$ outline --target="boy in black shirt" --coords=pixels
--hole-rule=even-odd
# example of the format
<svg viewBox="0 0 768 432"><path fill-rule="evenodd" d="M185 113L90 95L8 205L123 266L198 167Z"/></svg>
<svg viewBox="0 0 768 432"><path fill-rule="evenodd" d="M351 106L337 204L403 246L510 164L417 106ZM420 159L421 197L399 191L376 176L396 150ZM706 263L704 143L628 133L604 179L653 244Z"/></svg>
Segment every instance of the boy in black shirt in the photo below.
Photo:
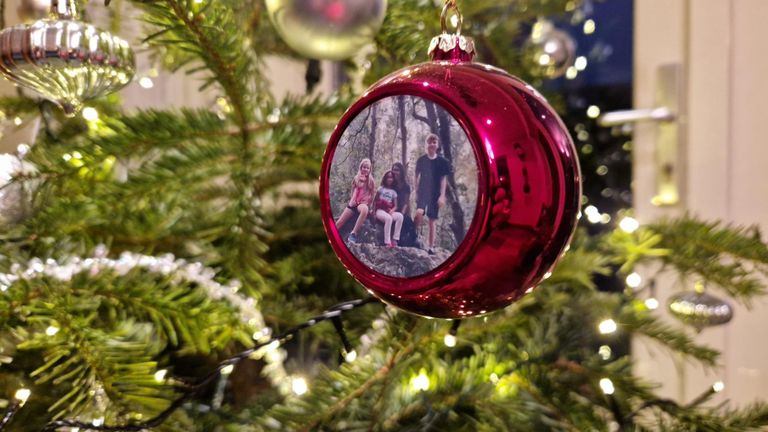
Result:
<svg viewBox="0 0 768 432"><path fill-rule="evenodd" d="M437 135L431 134L426 137L426 153L417 160L415 171L416 177L416 213L414 221L417 227L421 226L425 213L428 218L429 229L428 246L428 254L434 254L433 250L435 241L436 222L439 216L439 209L445 205L446 201L445 195L447 184L447 177L450 172L450 164L446 159L438 155L439 141Z"/></svg>

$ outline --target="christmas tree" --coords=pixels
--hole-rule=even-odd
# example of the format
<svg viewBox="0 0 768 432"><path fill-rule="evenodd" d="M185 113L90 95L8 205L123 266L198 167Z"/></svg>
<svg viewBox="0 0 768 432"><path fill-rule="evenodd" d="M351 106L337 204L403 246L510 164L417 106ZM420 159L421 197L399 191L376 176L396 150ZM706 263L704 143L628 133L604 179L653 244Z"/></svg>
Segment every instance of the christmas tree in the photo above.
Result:
<svg viewBox="0 0 768 432"><path fill-rule="evenodd" d="M718 352L696 343L692 330L660 320L647 294L633 288L605 293L596 282L607 276L626 278L640 265L659 265L746 305L766 291L761 279L768 271L768 250L756 228L741 228L688 216L639 226L628 214L614 215L614 225L599 233L578 230L567 254L537 288L507 309L461 322L429 320L403 313L369 298L332 255L321 221L316 182L329 131L366 84L406 65L423 61L430 38L439 33L440 1L389 0L383 25L371 42L375 49L340 64L349 80L332 97L308 96L278 100L271 94L265 56L297 56L282 40L262 0L113 1L105 24L115 32L135 18L119 11L137 11L144 45L158 63L171 70L189 72L219 96L214 109L124 110L119 95L89 101L82 115L66 118L56 105L25 93L0 99L3 117L40 125L35 142L7 160L9 178L0 190L0 396L4 413L0 430L157 430L161 431L364 430L745 431L768 427L768 404L731 408L706 404L722 388L718 382L693 401L680 402L659 397L654 383L633 374L631 356L620 354L627 338L643 338L708 369L718 365ZM475 36L480 58L534 83L543 77L524 50L513 46L539 17L574 12L580 2L561 0L475 0L460 2L467 32ZM696 314L696 304L679 315L698 326L712 325L720 316Z"/></svg>

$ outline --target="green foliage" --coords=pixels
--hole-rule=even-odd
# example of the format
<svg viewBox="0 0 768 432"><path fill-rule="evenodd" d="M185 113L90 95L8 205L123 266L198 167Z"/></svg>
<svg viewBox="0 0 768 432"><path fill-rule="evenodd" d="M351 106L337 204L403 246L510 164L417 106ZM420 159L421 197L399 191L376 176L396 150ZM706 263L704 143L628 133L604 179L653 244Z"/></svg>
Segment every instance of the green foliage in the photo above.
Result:
<svg viewBox="0 0 768 432"><path fill-rule="evenodd" d="M36 352L40 356L29 376L39 391L47 387L56 388L65 384L70 390L46 409L55 417L88 411L95 405L109 411L114 419L127 419L137 412L156 413L167 407L172 390L156 381L154 375L160 368L157 360L162 350L173 349L182 354L204 354L223 349L234 340L250 344L249 333L231 306L211 299L203 287L173 279L169 276L137 269L124 274L102 269L97 273L81 271L65 282L54 277L44 276L13 282L0 296L0 328L7 329L6 337L14 341L19 352Z"/></svg>
<svg viewBox="0 0 768 432"><path fill-rule="evenodd" d="M96 244L108 244L111 250L174 255L215 267L219 280L240 279L247 293L259 299L267 322L277 333L362 292L333 256L320 223L315 183L327 135L353 96L347 86L334 98L295 97L280 102L273 100L260 58L268 54L295 56L278 38L260 0L184 0L134 1L142 9L149 49L167 68L189 72L219 93L218 112L203 109L153 110L124 113L116 96L94 102L100 120L64 119L48 104L24 97L0 98L0 108L6 117L41 118L43 127L28 158L38 171L14 179L35 191L33 216L0 232L0 268L5 273L32 260L91 254ZM651 224L630 235L619 230L591 240L581 231L553 273L539 288L505 311L463 323L454 349L442 343L449 325L372 308L344 318L351 341L363 340L356 362L335 366L339 343L331 326L318 326L287 344L290 372L310 374L311 392L303 397L284 397L259 377L260 362L241 363L237 370L254 367L252 394L246 400L227 395L223 409L210 411L210 393L202 392L160 430L209 431L305 430L608 431L614 423L624 430L743 431L768 426L768 408L763 403L737 410L704 408L709 393L690 407L658 398L651 383L633 376L629 357L602 357L597 349L624 336L643 337L675 354L712 368L718 360L717 352L696 343L687 333L658 319L632 293L610 294L597 292L594 277L628 271L642 263L706 281L746 304L763 293L768 252L757 231L704 222L688 217ZM179 392L153 379L158 368L169 368L173 375L201 376L221 358L251 343L250 332L227 302L211 299L199 286L140 269L122 275L104 270L63 281L50 276L16 282L0 293L0 399L10 400L16 387L31 386L34 395L20 413L17 430L37 428L52 417L99 418L116 425L158 414ZM566 1L473 0L459 2L482 59L535 82L526 59L510 47L519 35L521 24L578 4ZM392 0L365 79L368 83L397 68L425 59L429 39L438 32L438 7L430 0ZM617 321L618 333L600 336L594 326L608 316ZM616 393L608 396L600 387L600 379L611 379ZM360 73L360 65L347 62L349 72Z"/></svg>
<svg viewBox="0 0 768 432"><path fill-rule="evenodd" d="M748 305L751 299L766 294L765 286L759 275L768 275L768 246L762 241L760 231L755 227L742 228L724 225L717 222L703 222L690 217L684 217L679 219L666 221L650 225L648 229L661 235L663 239L661 246L676 252L664 255L661 262L676 269L682 277L689 276L697 277L723 290L730 296Z"/></svg>

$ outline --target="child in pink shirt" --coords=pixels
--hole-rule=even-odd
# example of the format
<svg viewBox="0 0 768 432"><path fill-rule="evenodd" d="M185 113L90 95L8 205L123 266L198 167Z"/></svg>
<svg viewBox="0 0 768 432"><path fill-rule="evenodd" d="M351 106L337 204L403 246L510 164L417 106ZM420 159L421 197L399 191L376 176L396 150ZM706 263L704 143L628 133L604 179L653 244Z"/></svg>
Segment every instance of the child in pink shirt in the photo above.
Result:
<svg viewBox="0 0 768 432"><path fill-rule="evenodd" d="M370 159L365 158L360 163L358 172L353 181L350 201L336 222L336 228L342 227L357 211L358 215L354 228L347 239L353 243L358 242L357 235L369 213L375 188L375 184L371 175L372 165Z"/></svg>

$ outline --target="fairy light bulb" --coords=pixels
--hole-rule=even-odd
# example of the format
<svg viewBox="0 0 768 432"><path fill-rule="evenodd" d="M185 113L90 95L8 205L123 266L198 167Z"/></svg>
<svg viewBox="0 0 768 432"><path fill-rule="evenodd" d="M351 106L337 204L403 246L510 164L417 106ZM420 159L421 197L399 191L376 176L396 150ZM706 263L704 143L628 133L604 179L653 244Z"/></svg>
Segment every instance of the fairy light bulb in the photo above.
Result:
<svg viewBox="0 0 768 432"><path fill-rule="evenodd" d="M156 382L161 383L164 381L167 374L167 370L165 369L160 369L162 370L158 370L154 375L154 378Z"/></svg>
<svg viewBox="0 0 768 432"><path fill-rule="evenodd" d="M444 343L447 347L452 348L456 346L457 342L456 336L455 336L451 334L446 334L444 337Z"/></svg>
<svg viewBox="0 0 768 432"><path fill-rule="evenodd" d="M14 396L16 400L18 400L21 405L24 405L31 395L31 390L26 388L21 388L16 391Z"/></svg>
<svg viewBox="0 0 768 432"><path fill-rule="evenodd" d="M598 353L602 359L606 361L611 359L612 353L612 349L607 345L603 345L599 347Z"/></svg>
<svg viewBox="0 0 768 432"><path fill-rule="evenodd" d="M637 230L640 226L639 222L635 219L631 217L625 217L620 221L619 226L621 230L627 233L632 233Z"/></svg>
<svg viewBox="0 0 768 432"><path fill-rule="evenodd" d="M291 386L292 390L297 396L301 396L308 392L308 385L306 379L302 377L295 377L292 379Z"/></svg>
<svg viewBox="0 0 768 432"><path fill-rule="evenodd" d="M424 369L421 369L418 375L414 376L409 383L414 391L425 391L429 390L430 386L430 381Z"/></svg>
<svg viewBox="0 0 768 432"><path fill-rule="evenodd" d="M718 381L714 383L712 387L712 390L717 393L721 392L725 389L725 385L723 381Z"/></svg>
<svg viewBox="0 0 768 432"><path fill-rule="evenodd" d="M347 352L345 356L344 357L346 362L351 363L355 361L357 359L358 355L356 351L354 350L350 350L352 351Z"/></svg>
<svg viewBox="0 0 768 432"><path fill-rule="evenodd" d="M598 327L600 334L610 334L616 332L618 327L616 322L612 319L605 319L599 323Z"/></svg>
<svg viewBox="0 0 768 432"><path fill-rule="evenodd" d="M651 298L646 299L644 303L647 309L652 310L656 310L659 306L659 301L655 298L651 297Z"/></svg>
<svg viewBox="0 0 768 432"><path fill-rule="evenodd" d="M602 378L599 383L601 389L602 389L603 393L607 395L611 395L615 393L615 389L614 385L610 379L606 378Z"/></svg>
<svg viewBox="0 0 768 432"><path fill-rule="evenodd" d="M641 285L642 281L642 278L638 273L634 272L627 276L626 281L627 286L631 287L632 288L637 288Z"/></svg>
<svg viewBox="0 0 768 432"><path fill-rule="evenodd" d="M82 110L82 115L85 120L93 122L98 120L99 118L99 114L97 110L95 108L91 107L87 107Z"/></svg>

